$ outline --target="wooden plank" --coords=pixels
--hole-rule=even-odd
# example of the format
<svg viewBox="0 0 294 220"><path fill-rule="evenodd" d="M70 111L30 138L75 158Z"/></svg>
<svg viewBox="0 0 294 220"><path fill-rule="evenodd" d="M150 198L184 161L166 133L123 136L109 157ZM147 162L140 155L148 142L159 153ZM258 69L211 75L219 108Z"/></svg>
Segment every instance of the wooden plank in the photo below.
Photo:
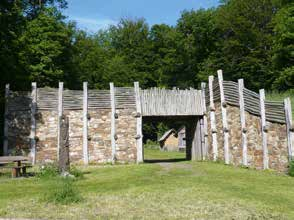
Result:
<svg viewBox="0 0 294 220"><path fill-rule="evenodd" d="M83 160L85 165L88 165L89 161L88 152L88 84L89 83L85 82L83 84Z"/></svg>
<svg viewBox="0 0 294 220"><path fill-rule="evenodd" d="M239 99L240 117L241 126L242 140L241 139L242 144L242 162L244 166L248 166L247 155L247 136L246 121L244 103L244 94L243 96L244 88L244 81L243 79L239 79L238 82Z"/></svg>
<svg viewBox="0 0 294 220"><path fill-rule="evenodd" d="M136 102L136 113L137 111L136 119L137 137L136 135L137 153L137 163L143 162L143 142L142 123L142 113L141 104L140 91L139 82L134 82L134 87Z"/></svg>
<svg viewBox="0 0 294 220"><path fill-rule="evenodd" d="M35 164L36 162L36 120L35 115L36 117L37 103L37 83L35 82L33 82L32 85L31 100L32 98L31 109L31 123L30 140L30 144L32 159L32 163Z"/></svg>
<svg viewBox="0 0 294 220"><path fill-rule="evenodd" d="M9 126L7 117L8 115L8 106L10 89L10 85L8 84L6 84L5 89L5 102L4 119L4 132L3 149L3 153L4 155L8 155L8 128Z"/></svg>
<svg viewBox="0 0 294 220"><path fill-rule="evenodd" d="M221 103L222 119L223 129L224 147L224 152L225 164L229 164L230 163L229 152L229 133L227 119L227 111L226 107L227 105L225 101L224 91L223 84L223 75L222 70L219 70L217 71L219 84L220 91Z"/></svg>
<svg viewBox="0 0 294 220"><path fill-rule="evenodd" d="M263 157L263 169L268 169L269 167L268 155L267 140L267 127L266 123L265 106L265 93L264 89L260 89L262 90L259 90L260 100L260 111L261 119L262 135L262 139Z"/></svg>
<svg viewBox="0 0 294 220"><path fill-rule="evenodd" d="M57 135L57 160L59 160L60 141L60 130L61 122L61 118L63 114L63 82L59 82L58 99L58 126L57 130L58 128Z"/></svg>
<svg viewBox="0 0 294 220"><path fill-rule="evenodd" d="M201 83L201 90L202 98L203 116L203 125L202 129L203 143L203 160L205 160L208 154L208 139L207 122L207 115L206 102L205 91L206 87L206 83Z"/></svg>
<svg viewBox="0 0 294 220"><path fill-rule="evenodd" d="M213 160L216 161L218 157L218 151L217 134L216 124L215 113L214 99L213 94L213 86L214 76L209 76L209 88L210 106L210 121L211 125L212 139L212 146Z"/></svg>
<svg viewBox="0 0 294 220"><path fill-rule="evenodd" d="M290 98L286 98L284 101L285 110L285 114L287 130L287 141L288 149L289 161L293 160L294 156L293 150L294 144L294 134L292 116L292 111Z"/></svg>
<svg viewBox="0 0 294 220"><path fill-rule="evenodd" d="M111 139L112 155L112 159L111 157L112 163L115 163L116 157L116 137L115 139L116 134L115 117L115 88L113 83L110 83L110 92L111 110Z"/></svg>

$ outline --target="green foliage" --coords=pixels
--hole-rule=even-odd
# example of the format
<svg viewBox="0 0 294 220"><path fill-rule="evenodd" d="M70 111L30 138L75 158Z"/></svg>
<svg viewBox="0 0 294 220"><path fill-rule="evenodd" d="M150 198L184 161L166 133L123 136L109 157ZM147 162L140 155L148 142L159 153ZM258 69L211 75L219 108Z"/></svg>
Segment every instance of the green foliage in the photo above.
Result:
<svg viewBox="0 0 294 220"><path fill-rule="evenodd" d="M290 176L294 177L294 161L293 159L290 163L289 167L289 171L288 172Z"/></svg>
<svg viewBox="0 0 294 220"><path fill-rule="evenodd" d="M39 168L39 172L37 173L37 177L47 179L57 177L59 175L58 168L56 164L45 164L47 165L43 165Z"/></svg>
<svg viewBox="0 0 294 220"><path fill-rule="evenodd" d="M70 174L77 178L83 178L84 177L84 173L79 169L75 166L71 166L70 169Z"/></svg>
<svg viewBox="0 0 294 220"><path fill-rule="evenodd" d="M144 148L153 149L159 149L159 143L156 141L155 141L148 139L144 145Z"/></svg>
<svg viewBox="0 0 294 220"><path fill-rule="evenodd" d="M53 190L48 193L45 198L47 202L50 202L58 204L65 204L63 205L80 202L82 199L82 198L77 190L74 186L74 181L72 178L68 177L62 177L64 178L60 178L56 179L56 185Z"/></svg>

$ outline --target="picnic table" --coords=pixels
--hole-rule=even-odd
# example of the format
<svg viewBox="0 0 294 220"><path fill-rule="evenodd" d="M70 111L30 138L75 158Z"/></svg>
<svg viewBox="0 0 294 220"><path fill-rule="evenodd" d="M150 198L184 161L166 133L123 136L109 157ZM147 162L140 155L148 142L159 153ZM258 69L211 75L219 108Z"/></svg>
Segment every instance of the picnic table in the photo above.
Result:
<svg viewBox="0 0 294 220"><path fill-rule="evenodd" d="M26 176L26 169L27 167L31 167L31 165L26 162L30 161L28 157L20 156L0 156L0 165L5 165L0 167L3 168L11 168L12 174L12 178L15 178L21 176ZM11 164L14 163L11 167L10 163Z"/></svg>

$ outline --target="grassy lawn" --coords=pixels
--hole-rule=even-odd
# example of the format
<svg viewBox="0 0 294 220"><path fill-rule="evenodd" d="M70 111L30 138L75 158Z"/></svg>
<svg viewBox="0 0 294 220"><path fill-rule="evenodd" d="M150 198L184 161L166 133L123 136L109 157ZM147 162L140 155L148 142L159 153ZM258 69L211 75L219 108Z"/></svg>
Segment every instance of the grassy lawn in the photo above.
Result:
<svg viewBox="0 0 294 220"><path fill-rule="evenodd" d="M81 202L64 205L47 201L46 196L58 187L58 178L40 178L34 177L22 179L11 179L6 176L0 176L0 216L8 218L16 217L42 219L168 219L294 219L294 190L292 190L294 183L294 178L270 172L243 169L210 162L193 162L185 161L174 163L146 164L134 165L111 165L99 166L79 167L84 173L84 177L73 182L75 190L82 196ZM157 154L152 151L153 156Z"/></svg>
<svg viewBox="0 0 294 220"><path fill-rule="evenodd" d="M144 148L144 159L147 160L163 160L180 159L184 159L186 156L185 152L173 152L161 151L157 149L148 148Z"/></svg>

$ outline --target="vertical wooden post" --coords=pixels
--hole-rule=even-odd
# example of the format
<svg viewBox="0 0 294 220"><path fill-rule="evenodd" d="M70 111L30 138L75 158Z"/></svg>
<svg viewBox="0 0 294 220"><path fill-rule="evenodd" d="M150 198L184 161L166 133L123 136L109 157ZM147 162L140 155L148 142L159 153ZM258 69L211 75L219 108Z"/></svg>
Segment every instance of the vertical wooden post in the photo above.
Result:
<svg viewBox="0 0 294 220"><path fill-rule="evenodd" d="M110 83L110 90L111 108L111 139L112 155L112 159L111 157L112 163L115 163L116 155L116 140L115 136L116 136L115 117L115 91L114 84L112 83Z"/></svg>
<svg viewBox="0 0 294 220"><path fill-rule="evenodd" d="M83 84L83 160L85 165L88 165L89 161L88 156L88 84L89 83L85 82Z"/></svg>
<svg viewBox="0 0 294 220"><path fill-rule="evenodd" d="M294 131L292 117L292 111L290 98L286 98L284 101L285 110L285 114L287 130L287 137L288 149L289 161L293 160L294 158L293 150L294 144Z"/></svg>
<svg viewBox="0 0 294 220"><path fill-rule="evenodd" d="M68 175L68 174L70 170L69 148L69 118L67 117L62 117L61 115L60 120L60 141L59 156L58 165L59 171L61 174L62 175Z"/></svg>
<svg viewBox="0 0 294 220"><path fill-rule="evenodd" d="M203 160L205 160L208 152L208 144L207 123L207 115L206 102L205 91L206 87L206 83L201 83L201 94L202 98L203 114L203 128L202 132L203 140Z"/></svg>
<svg viewBox="0 0 294 220"><path fill-rule="evenodd" d="M30 141L30 146L31 150L32 162L34 165L36 162L36 117L35 119L37 108L37 86L36 82L33 82L32 84L31 101L32 99L31 108L31 124Z"/></svg>
<svg viewBox="0 0 294 220"><path fill-rule="evenodd" d="M263 157L263 167L264 169L268 169L269 167L268 155L267 140L267 127L266 123L265 106L265 93L264 89L260 89L262 90L259 90L260 102L260 109L261 119L262 135L262 139Z"/></svg>
<svg viewBox="0 0 294 220"><path fill-rule="evenodd" d="M57 130L58 129L57 146L58 150L57 148L57 160L59 160L60 143L60 134L61 120L63 113L63 82L59 82L58 99L58 126Z"/></svg>
<svg viewBox="0 0 294 220"><path fill-rule="evenodd" d="M5 89L5 103L4 120L4 132L3 149L3 153L4 155L8 155L8 126L9 128L8 121L8 104L9 100L10 86L9 84L6 84Z"/></svg>
<svg viewBox="0 0 294 220"><path fill-rule="evenodd" d="M218 70L217 72L218 74L218 78L220 91L221 105L222 117L223 127L224 145L224 152L225 164L229 164L230 163L229 154L229 133L227 119L227 108L226 110L227 105L225 101L224 91L223 84L223 75L222 70Z"/></svg>
<svg viewBox="0 0 294 220"><path fill-rule="evenodd" d="M214 76L209 76L209 87L210 105L210 116L211 126L212 138L213 156L213 160L216 161L218 156L218 151L217 134L216 126L215 115L215 108L214 104L213 89L213 84Z"/></svg>
<svg viewBox="0 0 294 220"><path fill-rule="evenodd" d="M142 124L142 113L141 104L140 91L139 82L134 82L134 87L136 99L136 121L137 133L136 137L137 151L137 163L143 162L143 143Z"/></svg>
<svg viewBox="0 0 294 220"><path fill-rule="evenodd" d="M246 121L244 105L244 80L239 78L238 83L239 98L240 116L241 127L242 137L242 162L244 166L248 166L247 155L247 136Z"/></svg>

